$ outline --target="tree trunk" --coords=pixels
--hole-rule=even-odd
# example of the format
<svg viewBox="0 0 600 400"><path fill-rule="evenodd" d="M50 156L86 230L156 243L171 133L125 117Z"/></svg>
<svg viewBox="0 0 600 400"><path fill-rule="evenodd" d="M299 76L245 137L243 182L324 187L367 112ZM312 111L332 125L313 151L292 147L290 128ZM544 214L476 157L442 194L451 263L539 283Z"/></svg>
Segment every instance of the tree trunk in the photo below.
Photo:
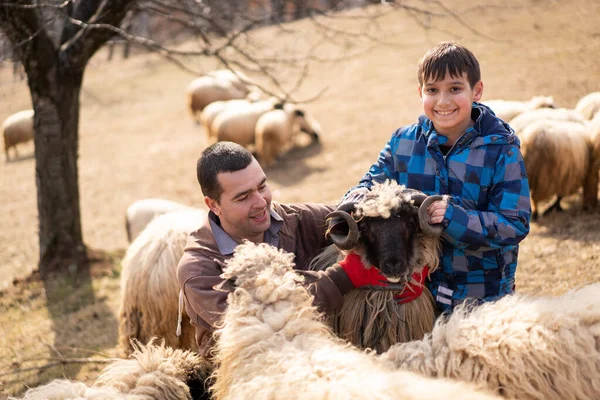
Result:
<svg viewBox="0 0 600 400"><path fill-rule="evenodd" d="M34 121L36 134L34 134L36 166L36 176L39 224L39 243L40 251L39 270L42 277L54 272L60 271L74 264L78 267L87 261L85 246L83 242L79 201L78 168L78 142L79 98L83 75L83 71L74 71L69 68L63 68L59 65L48 70L43 85L31 84L30 88L35 115Z"/></svg>

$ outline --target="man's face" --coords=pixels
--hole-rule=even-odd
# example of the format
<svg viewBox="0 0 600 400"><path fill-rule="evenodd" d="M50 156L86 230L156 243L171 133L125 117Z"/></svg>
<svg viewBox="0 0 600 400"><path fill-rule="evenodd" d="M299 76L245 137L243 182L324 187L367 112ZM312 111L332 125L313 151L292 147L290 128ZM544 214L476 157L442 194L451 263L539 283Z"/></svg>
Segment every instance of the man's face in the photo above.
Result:
<svg viewBox="0 0 600 400"><path fill-rule="evenodd" d="M245 238L258 244L263 241L264 233L270 226L270 217L271 193L266 181L266 177L258 162L254 159L245 169L233 172L220 173L216 176L223 191L219 202L205 196L205 201L209 208L219 217L222 229L238 242Z"/></svg>
<svg viewBox="0 0 600 400"><path fill-rule="evenodd" d="M423 83L419 88L419 93L422 100L423 109L425 114L432 122L437 132L446 136L450 139L449 144L453 144L473 124L471 119L472 101L480 101L483 91L483 85L480 80L472 89L465 73L458 77L453 77L447 72L444 79L437 81L429 80Z"/></svg>

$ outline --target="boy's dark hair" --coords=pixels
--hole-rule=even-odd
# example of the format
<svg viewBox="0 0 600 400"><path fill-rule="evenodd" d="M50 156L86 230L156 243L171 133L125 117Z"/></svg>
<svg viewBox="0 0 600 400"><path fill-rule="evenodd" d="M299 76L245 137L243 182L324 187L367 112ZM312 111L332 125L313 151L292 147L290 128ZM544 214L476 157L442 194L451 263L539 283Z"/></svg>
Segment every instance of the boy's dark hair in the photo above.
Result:
<svg viewBox="0 0 600 400"><path fill-rule="evenodd" d="M222 141L205 148L197 162L197 178L203 194L219 202L223 190L219 184L217 177L218 173L229 172L234 172L246 168L254 159L252 153L240 145L232 142Z"/></svg>
<svg viewBox="0 0 600 400"><path fill-rule="evenodd" d="M481 75L478 61L472 52L463 46L453 42L442 42L425 53L418 64L418 79L421 86L429 80L437 81L443 80L447 71L453 77L460 77L463 73L467 73L467 78L472 89L481 79Z"/></svg>

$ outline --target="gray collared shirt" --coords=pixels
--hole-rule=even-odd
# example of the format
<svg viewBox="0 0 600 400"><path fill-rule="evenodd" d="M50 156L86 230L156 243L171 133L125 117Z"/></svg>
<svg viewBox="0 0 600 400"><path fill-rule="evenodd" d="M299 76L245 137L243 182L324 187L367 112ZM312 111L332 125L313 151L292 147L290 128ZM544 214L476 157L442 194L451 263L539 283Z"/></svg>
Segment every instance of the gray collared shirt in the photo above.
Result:
<svg viewBox="0 0 600 400"><path fill-rule="evenodd" d="M229 255L233 253L238 244L232 237L221 228L218 216L217 216L211 211L209 211L208 216L211 229L216 243L222 255ZM265 232L263 242L277 248L279 244L279 238L278 233L283 225L283 219L272 209L270 209L271 223L269 229Z"/></svg>

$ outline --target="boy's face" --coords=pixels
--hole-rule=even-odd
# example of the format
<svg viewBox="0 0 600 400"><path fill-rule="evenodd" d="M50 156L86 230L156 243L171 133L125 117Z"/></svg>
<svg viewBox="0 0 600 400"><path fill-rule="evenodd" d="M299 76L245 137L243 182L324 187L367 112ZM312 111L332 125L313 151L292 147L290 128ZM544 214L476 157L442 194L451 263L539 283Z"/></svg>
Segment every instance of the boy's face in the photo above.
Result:
<svg viewBox="0 0 600 400"><path fill-rule="evenodd" d="M257 161L253 160L246 168L235 172L219 173L217 179L223 191L218 202L210 197L205 197L205 203L220 219L222 229L226 232L235 240L239 242L243 239L247 239L256 243L262 242L265 231L269 229L271 222L270 215L271 193L266 181L266 176Z"/></svg>
<svg viewBox="0 0 600 400"><path fill-rule="evenodd" d="M472 101L480 101L483 91L483 84L480 80L472 89L469 83L465 72L459 77L452 76L447 72L444 79L436 81L430 80L424 81L423 85L419 87L419 94L421 98L424 112L427 117L433 122L434 127L437 132L449 138L448 144L452 145L467 129L473 125L471 118Z"/></svg>

